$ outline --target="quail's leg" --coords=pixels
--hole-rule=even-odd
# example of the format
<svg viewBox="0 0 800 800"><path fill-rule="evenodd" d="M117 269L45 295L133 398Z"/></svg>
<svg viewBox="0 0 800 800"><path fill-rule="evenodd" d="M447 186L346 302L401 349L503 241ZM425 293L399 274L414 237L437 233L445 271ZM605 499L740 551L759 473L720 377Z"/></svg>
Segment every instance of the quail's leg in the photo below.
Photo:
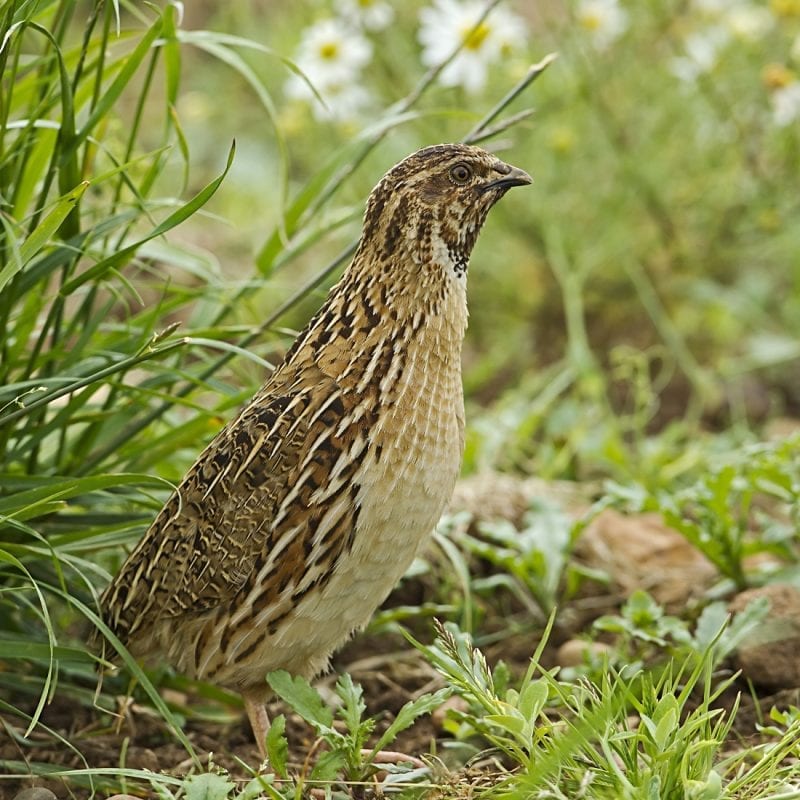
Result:
<svg viewBox="0 0 800 800"><path fill-rule="evenodd" d="M248 692L243 692L242 694L247 715L251 725L254 734L261 758L266 758L266 746L265 742L270 723L264 702L263 693L259 692L252 693Z"/></svg>

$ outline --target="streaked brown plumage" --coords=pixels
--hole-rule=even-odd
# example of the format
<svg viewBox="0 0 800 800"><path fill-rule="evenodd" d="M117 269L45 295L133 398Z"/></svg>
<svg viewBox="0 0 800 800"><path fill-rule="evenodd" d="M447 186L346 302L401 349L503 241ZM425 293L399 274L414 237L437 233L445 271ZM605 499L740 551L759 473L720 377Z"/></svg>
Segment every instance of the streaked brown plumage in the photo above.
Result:
<svg viewBox="0 0 800 800"><path fill-rule="evenodd" d="M436 524L453 490L462 457L464 418L459 352L467 323L466 274L470 253L490 207L512 186L530 183L528 175L478 148L464 145L440 145L419 150L392 168L373 190L368 202L360 242L353 261L318 312L247 407L208 444L102 597L103 616L136 658L168 661L183 673L242 692L261 752L267 723L265 673L281 668L310 678L324 669L333 650L366 623L406 570L420 544Z"/></svg>

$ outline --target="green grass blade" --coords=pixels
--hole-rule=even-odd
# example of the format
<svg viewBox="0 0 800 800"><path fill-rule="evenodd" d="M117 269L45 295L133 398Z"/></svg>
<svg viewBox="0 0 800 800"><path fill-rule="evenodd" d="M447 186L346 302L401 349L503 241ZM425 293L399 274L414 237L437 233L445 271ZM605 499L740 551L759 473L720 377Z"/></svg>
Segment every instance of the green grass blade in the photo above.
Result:
<svg viewBox="0 0 800 800"><path fill-rule="evenodd" d="M41 504L59 502L106 489L134 485L164 486L164 482L160 479L147 475L132 473L116 473L82 478L70 478L66 480L45 480L43 485L0 498L0 515L18 520L29 519L38 515Z"/></svg>
<svg viewBox="0 0 800 800"><path fill-rule="evenodd" d="M44 248L61 227L67 217L76 207L81 197L89 186L89 181L83 181L78 186L58 200L53 208L24 241L19 248L19 261L12 259L0 272L0 291L19 272Z"/></svg>
<svg viewBox="0 0 800 800"><path fill-rule="evenodd" d="M112 375L125 372L134 366L150 359L159 357L172 350L184 346L185 341L181 339L158 347L153 347L140 354L123 360L84 378L73 381L60 389L54 391L9 414L0 417L0 426L4 425L29 414L33 411L77 390L102 380Z"/></svg>
<svg viewBox="0 0 800 800"><path fill-rule="evenodd" d="M26 735L33 729L42 713L54 679L55 665L53 653L56 641L56 637L48 607L41 589L25 565L13 555L0 549L0 563L8 564L23 574L35 592L38 603L38 608L41 612L39 616L43 623L47 634L48 642L45 646L47 653L46 657L48 665L47 674L43 683L36 708L30 722Z"/></svg>
<svg viewBox="0 0 800 800"><path fill-rule="evenodd" d="M2 636L0 640L0 651L4 659L40 660L44 661L52 657L62 662L94 663L95 659L88 654L84 648L59 646L51 647L46 644L25 639L14 640Z"/></svg>
<svg viewBox="0 0 800 800"><path fill-rule="evenodd" d="M132 81L145 57L162 31L164 18L160 15L152 25L141 38L106 91L100 98L83 126L75 135L70 145L73 150L85 141L103 119L107 117L127 85Z"/></svg>
<svg viewBox="0 0 800 800"><path fill-rule="evenodd" d="M100 261L84 272L66 283L61 290L61 294L65 296L70 294L87 282L99 280L107 272L127 262L144 243L164 234L190 217L200 209L215 193L227 174L232 164L235 153L235 142L231 146L223 172L190 200L170 215L143 238Z"/></svg>

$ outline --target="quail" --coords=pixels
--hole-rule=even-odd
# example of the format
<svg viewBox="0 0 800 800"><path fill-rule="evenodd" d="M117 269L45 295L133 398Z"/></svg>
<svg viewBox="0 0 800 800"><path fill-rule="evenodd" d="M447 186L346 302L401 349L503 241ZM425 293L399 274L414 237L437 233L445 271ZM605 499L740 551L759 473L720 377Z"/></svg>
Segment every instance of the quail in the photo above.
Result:
<svg viewBox="0 0 800 800"><path fill-rule="evenodd" d="M443 513L459 473L464 443L464 412L460 356L467 320L466 282L469 257L489 209L512 187L532 182L528 174L478 147L446 143L421 149L388 170L369 196L357 251L343 276L249 404L204 449L101 597L102 618L138 660L167 662L185 674L241 693L262 756L269 723L264 705L269 693L265 675L279 668L310 679L324 670L333 651L366 623L399 580Z"/></svg>

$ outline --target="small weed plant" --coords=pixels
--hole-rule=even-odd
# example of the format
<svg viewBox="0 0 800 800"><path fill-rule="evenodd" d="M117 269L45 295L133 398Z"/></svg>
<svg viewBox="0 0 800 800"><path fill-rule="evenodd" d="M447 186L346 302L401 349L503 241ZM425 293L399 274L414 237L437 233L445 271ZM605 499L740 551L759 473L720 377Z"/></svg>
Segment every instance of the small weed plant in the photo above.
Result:
<svg viewBox="0 0 800 800"><path fill-rule="evenodd" d="M659 513L668 526L678 531L713 563L721 575L740 590L760 580L781 578L780 571L790 576L798 559L796 535L800 522L800 436L795 434L777 442L750 444L724 454L717 454L700 470L662 487L650 489L639 484L611 485L608 494L621 507L630 511ZM761 574L748 574L746 561L760 555L765 566Z"/></svg>
<svg viewBox="0 0 800 800"><path fill-rule="evenodd" d="M512 689L503 670L498 681L480 651L471 646L469 638L451 625L441 626L433 646L414 643L467 704L467 710L449 712L458 736L484 739L497 754L505 775L482 796L502 798L544 797L635 798L666 797L706 798L770 796L758 775L769 775L769 785L783 789L800 781L800 768L784 761L797 747L798 715L773 713L773 718L780 723L769 730L778 740L758 750L758 769L742 769L741 760L725 757L726 746L739 702L734 692L730 702L724 701L735 676L720 679L715 672L720 655L753 619L719 627L703 649L669 661L659 675L634 664L619 672L609 665L599 680L560 681L557 670L546 670L539 662L544 645L540 644L523 679ZM696 641L710 633L710 615Z"/></svg>

